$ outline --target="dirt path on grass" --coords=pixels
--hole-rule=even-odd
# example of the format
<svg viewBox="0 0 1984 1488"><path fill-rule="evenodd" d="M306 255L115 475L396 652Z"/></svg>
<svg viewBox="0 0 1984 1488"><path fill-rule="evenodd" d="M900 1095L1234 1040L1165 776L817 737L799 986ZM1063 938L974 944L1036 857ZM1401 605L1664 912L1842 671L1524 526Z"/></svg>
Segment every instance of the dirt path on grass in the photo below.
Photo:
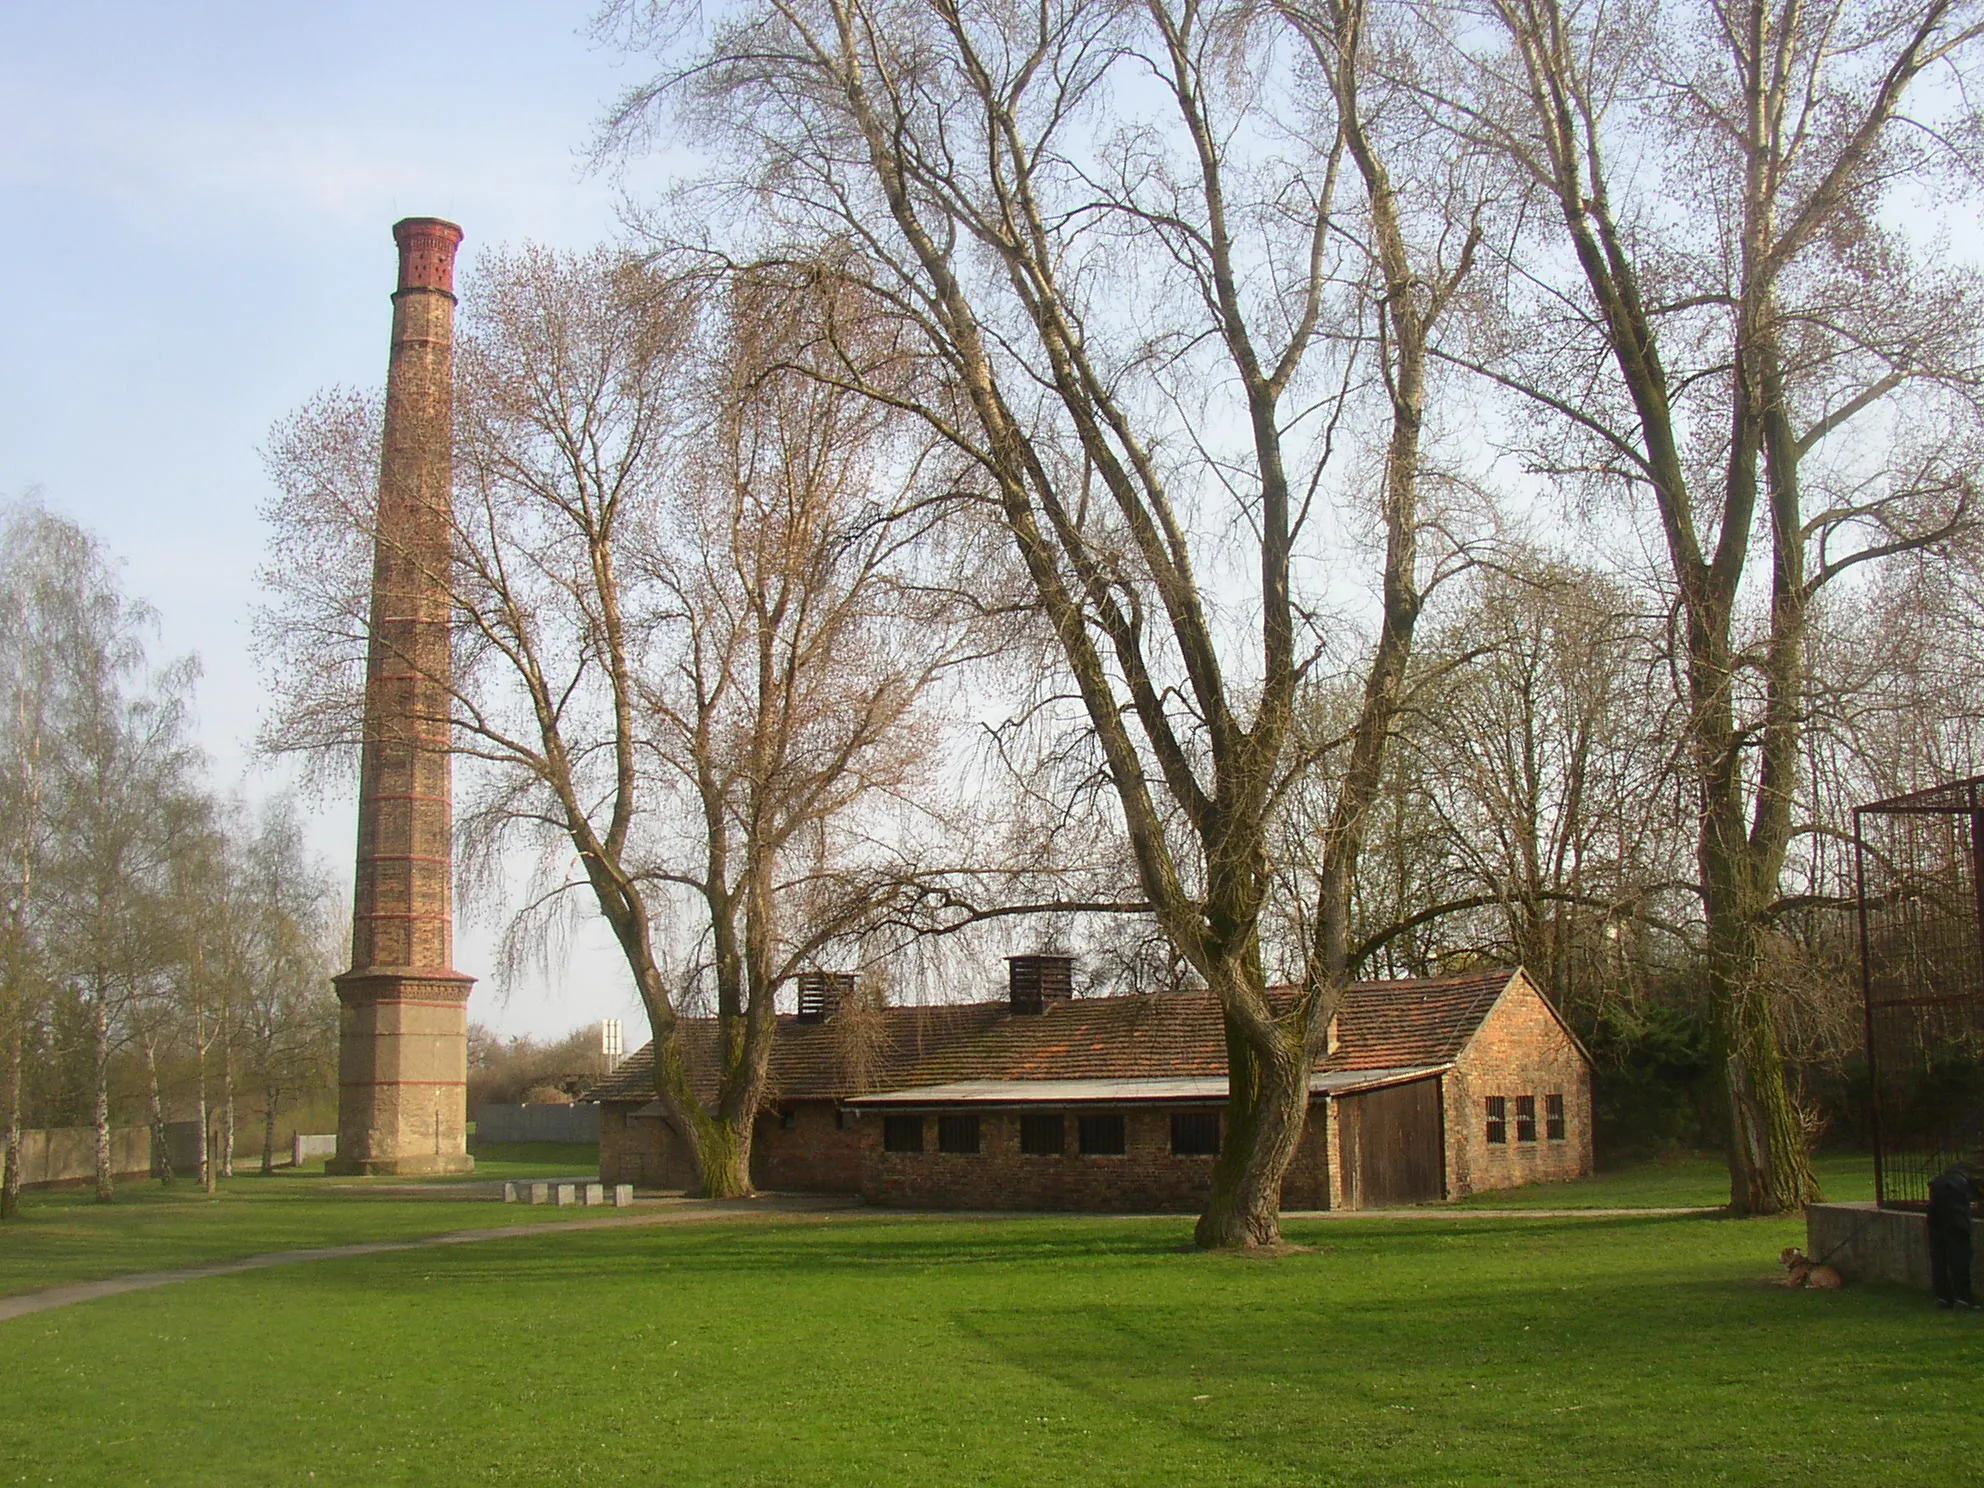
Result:
<svg viewBox="0 0 1984 1488"><path fill-rule="evenodd" d="M355 1243L275 1252L171 1270L135 1273L71 1283L0 1297L0 1322L60 1307L181 1282L317 1261L580 1231L757 1219L766 1220L832 1216L858 1213L933 1220L1069 1217L1061 1212L1047 1215L1031 1211L876 1211L853 1201L823 1196L770 1196L744 1201L663 1200L639 1214L468 1229L408 1240ZM1708 1216L1722 1211L1707 1208L1455 1209L1422 1207L1406 1209L1284 1212L1285 1220L1585 1219ZM1180 1217L1152 1215L1089 1216L1122 1219Z"/></svg>

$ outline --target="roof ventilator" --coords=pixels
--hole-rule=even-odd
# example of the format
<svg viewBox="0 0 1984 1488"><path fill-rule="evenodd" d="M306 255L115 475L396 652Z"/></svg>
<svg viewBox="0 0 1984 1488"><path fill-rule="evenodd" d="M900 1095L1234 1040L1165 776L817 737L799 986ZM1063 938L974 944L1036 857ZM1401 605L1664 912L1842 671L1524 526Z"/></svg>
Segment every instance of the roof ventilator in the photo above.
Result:
<svg viewBox="0 0 1984 1488"><path fill-rule="evenodd" d="M1074 958L1068 955L1052 954L1034 954L1008 957L1010 1011L1014 1014L1041 1014L1050 1002L1066 1000L1072 997Z"/></svg>
<svg viewBox="0 0 1984 1488"><path fill-rule="evenodd" d="M831 1017L845 1000L852 1000L858 982L855 973L811 971L800 973L797 979L798 1021L804 1023L820 1023Z"/></svg>

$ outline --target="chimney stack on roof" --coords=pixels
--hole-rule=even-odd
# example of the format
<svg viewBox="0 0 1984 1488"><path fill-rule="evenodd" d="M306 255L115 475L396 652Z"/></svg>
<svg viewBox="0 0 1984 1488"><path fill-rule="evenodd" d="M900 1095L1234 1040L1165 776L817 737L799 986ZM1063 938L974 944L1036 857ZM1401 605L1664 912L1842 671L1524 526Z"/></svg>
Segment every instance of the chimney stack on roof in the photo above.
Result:
<svg viewBox="0 0 1984 1488"><path fill-rule="evenodd" d="M815 971L801 973L797 979L798 1021L806 1023L823 1022L832 1016L846 1000L851 1000L857 988L856 973Z"/></svg>
<svg viewBox="0 0 1984 1488"><path fill-rule="evenodd" d="M1062 954L1037 953L1008 957L1010 1011L1015 1014L1033 1015L1043 1013L1050 1002L1072 998L1074 957Z"/></svg>

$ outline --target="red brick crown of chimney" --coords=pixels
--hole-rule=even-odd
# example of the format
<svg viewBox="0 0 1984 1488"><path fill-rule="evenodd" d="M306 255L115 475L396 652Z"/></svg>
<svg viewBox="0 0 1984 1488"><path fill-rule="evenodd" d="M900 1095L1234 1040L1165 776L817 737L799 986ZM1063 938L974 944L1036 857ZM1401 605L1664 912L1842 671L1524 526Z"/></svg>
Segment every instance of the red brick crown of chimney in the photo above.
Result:
<svg viewBox="0 0 1984 1488"><path fill-rule="evenodd" d="M392 231L400 252L398 292L413 290L438 290L452 295L455 253L464 235L459 225L438 218L414 217L395 222Z"/></svg>

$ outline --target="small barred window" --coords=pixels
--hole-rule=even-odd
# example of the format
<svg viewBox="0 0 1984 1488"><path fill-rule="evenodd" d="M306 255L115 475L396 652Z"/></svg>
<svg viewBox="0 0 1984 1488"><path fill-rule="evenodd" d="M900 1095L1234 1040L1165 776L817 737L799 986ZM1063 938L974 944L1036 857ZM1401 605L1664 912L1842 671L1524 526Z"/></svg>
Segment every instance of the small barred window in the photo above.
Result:
<svg viewBox="0 0 1984 1488"><path fill-rule="evenodd" d="M1061 1114L1025 1114L1020 1117L1020 1148L1023 1155L1038 1156L1062 1156L1065 1146L1065 1121Z"/></svg>
<svg viewBox="0 0 1984 1488"><path fill-rule="evenodd" d="M888 1115L884 1122L884 1147L887 1152L908 1153L921 1153L924 1149L924 1119L919 1115Z"/></svg>
<svg viewBox="0 0 1984 1488"><path fill-rule="evenodd" d="M1516 1135L1519 1143L1534 1143L1537 1139L1536 1104L1534 1095L1525 1095L1516 1097Z"/></svg>
<svg viewBox="0 0 1984 1488"><path fill-rule="evenodd" d="M952 1154L977 1154L980 1150L980 1123L978 1114L940 1115L938 1123L938 1143L940 1152Z"/></svg>
<svg viewBox="0 0 1984 1488"><path fill-rule="evenodd" d="M1218 1112L1177 1112L1171 1116L1171 1146L1174 1155L1189 1156L1215 1156L1219 1154L1221 1142L1220 1117Z"/></svg>
<svg viewBox="0 0 1984 1488"><path fill-rule="evenodd" d="M1545 1095L1546 1134L1550 1141L1565 1141L1567 1132L1564 1095L1558 1093Z"/></svg>
<svg viewBox="0 0 1984 1488"><path fill-rule="evenodd" d="M1122 1113L1083 1115L1079 1121L1079 1148L1082 1155L1123 1155L1126 1150L1125 1122Z"/></svg>
<svg viewBox="0 0 1984 1488"><path fill-rule="evenodd" d="M1507 1119L1507 1102L1504 1096L1492 1096L1485 1099L1486 1117L1486 1140L1489 1144L1504 1145L1508 1142Z"/></svg>

